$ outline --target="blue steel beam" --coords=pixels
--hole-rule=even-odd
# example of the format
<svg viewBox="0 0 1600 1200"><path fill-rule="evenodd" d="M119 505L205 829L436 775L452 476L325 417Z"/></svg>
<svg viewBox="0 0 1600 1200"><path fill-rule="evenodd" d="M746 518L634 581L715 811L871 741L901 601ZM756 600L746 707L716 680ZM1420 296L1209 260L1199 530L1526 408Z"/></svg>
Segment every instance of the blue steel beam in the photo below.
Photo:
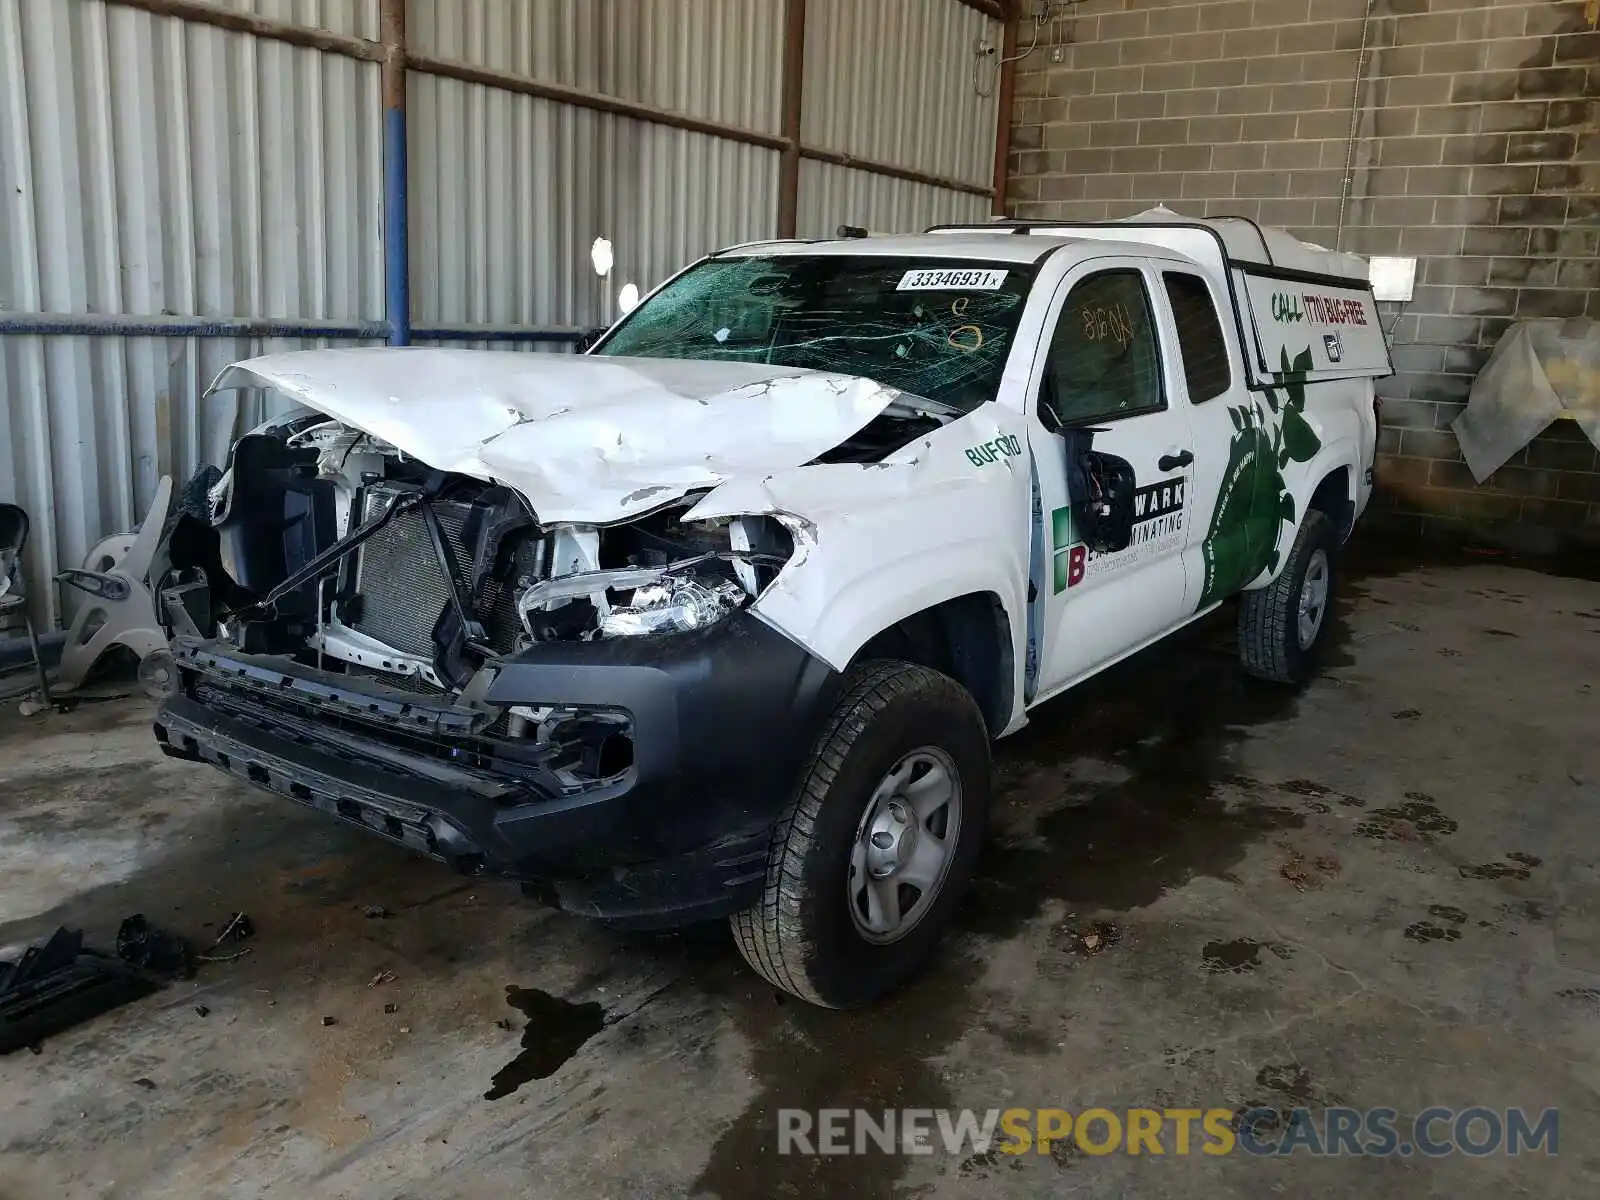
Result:
<svg viewBox="0 0 1600 1200"><path fill-rule="evenodd" d="M79 336L126 336L224 338L322 338L359 340L382 339L389 334L388 322L332 321L274 318L250 318L78 313L21 313L0 311L0 334Z"/></svg>
<svg viewBox="0 0 1600 1200"><path fill-rule="evenodd" d="M381 93L384 106L383 129L383 247L386 313L390 345L403 346L411 343L408 192L406 0L380 0L380 35L385 52L381 67Z"/></svg>
<svg viewBox="0 0 1600 1200"><path fill-rule="evenodd" d="M312 338L346 340L384 340L392 331L388 321L327 321L280 318L249 318L75 313L23 313L0 311L0 334L64 336L181 337L210 338ZM450 325L443 324L413 327L410 332L414 339L469 342L498 341L526 343L575 343L583 337L587 329L562 326L540 326Z"/></svg>
<svg viewBox="0 0 1600 1200"><path fill-rule="evenodd" d="M413 327L411 331L413 339L431 341L501 341L531 343L577 343L589 332L589 328L520 326L514 327L499 327L491 325L423 325Z"/></svg>

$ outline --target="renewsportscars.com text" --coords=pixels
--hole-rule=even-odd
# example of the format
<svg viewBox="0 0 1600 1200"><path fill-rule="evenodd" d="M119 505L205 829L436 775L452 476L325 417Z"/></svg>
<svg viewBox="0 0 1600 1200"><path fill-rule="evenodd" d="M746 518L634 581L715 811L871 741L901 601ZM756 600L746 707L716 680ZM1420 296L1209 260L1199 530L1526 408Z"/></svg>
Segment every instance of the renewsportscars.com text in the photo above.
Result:
<svg viewBox="0 0 1600 1200"><path fill-rule="evenodd" d="M1048 1153L1058 1144L1068 1144L1086 1155L1202 1155L1425 1156L1558 1153L1559 1110L1493 1109L1481 1106L1458 1109L1433 1106L1411 1116L1392 1108L1273 1109L1177 1108L1086 1109L1076 1113L1062 1108L1021 1109L778 1110L777 1133L779 1154L842 1155L874 1153L927 1154Z"/></svg>

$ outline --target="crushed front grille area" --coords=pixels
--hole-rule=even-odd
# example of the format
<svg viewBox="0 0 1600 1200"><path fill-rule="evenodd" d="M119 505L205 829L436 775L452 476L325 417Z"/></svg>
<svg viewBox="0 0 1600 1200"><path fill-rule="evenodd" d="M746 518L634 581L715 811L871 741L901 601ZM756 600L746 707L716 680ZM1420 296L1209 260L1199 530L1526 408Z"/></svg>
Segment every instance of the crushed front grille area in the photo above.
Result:
<svg viewBox="0 0 1600 1200"><path fill-rule="evenodd" d="M513 742L482 736L448 736L401 726L380 727L318 705L286 699L271 701L201 679L192 687L192 697L217 712L355 763L393 769L392 761L363 747L387 746L401 752L435 760L501 780L518 780L538 786L545 796L560 794L563 789L545 764L551 754L524 740Z"/></svg>
<svg viewBox="0 0 1600 1200"><path fill-rule="evenodd" d="M362 598L358 619L351 624L357 631L402 652L431 659L436 651L433 633L449 599L449 583L433 549L422 513L411 509L395 517L360 547L357 586ZM465 527L472 508L468 505L436 500L432 506L461 571L469 571L473 556L465 543ZM367 490L362 521L371 520L379 514L395 494L387 489L375 488Z"/></svg>
<svg viewBox="0 0 1600 1200"><path fill-rule="evenodd" d="M398 515L357 550L356 588L361 597L357 618L348 622L353 629L401 652L431 660L437 651L433 634L450 601L449 583L433 549L422 512L413 509ZM487 644L499 653L512 653L522 629L516 607L515 588L491 577L479 590L476 616L485 629ZM475 551L468 538L473 505L448 500L431 504L460 571L470 579ZM515 548L511 578L533 577L538 539L526 538ZM366 490L360 521L374 519L397 493L382 486Z"/></svg>

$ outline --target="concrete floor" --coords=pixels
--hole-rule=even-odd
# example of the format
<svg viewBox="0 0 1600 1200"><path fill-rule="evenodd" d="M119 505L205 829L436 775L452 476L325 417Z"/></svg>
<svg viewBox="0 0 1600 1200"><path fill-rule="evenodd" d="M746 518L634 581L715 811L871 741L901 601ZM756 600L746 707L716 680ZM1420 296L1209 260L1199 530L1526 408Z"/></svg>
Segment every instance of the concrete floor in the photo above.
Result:
<svg viewBox="0 0 1600 1200"><path fill-rule="evenodd" d="M254 952L0 1063L0 1196L640 1197L1189 1195L1594 1196L1600 1159L1589 1140L1600 1116L1600 748L1600 585L1487 561L1432 564L1368 554L1355 565L1326 671L1298 697L1246 683L1235 670L1226 621L1192 631L1050 706L1000 750L998 827L981 882L935 968L907 991L873 1010L839 1015L781 1003L744 970L724 935L625 937L529 905L510 887L472 881L153 751L145 703L128 701L23 721L10 703L0 728L0 949L38 939L65 922L109 945L119 919L134 910L196 937L237 908L255 918ZM777 1107L1242 1106L1560 1106L1559 1157L1351 1160L1033 1155L1013 1159L779 1157L774 1134Z"/></svg>

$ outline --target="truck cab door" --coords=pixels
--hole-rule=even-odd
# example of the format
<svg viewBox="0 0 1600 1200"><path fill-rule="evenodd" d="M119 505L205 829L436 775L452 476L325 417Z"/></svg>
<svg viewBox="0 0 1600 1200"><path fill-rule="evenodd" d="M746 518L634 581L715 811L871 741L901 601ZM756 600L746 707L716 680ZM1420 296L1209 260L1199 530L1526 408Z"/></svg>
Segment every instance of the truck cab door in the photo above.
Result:
<svg viewBox="0 0 1600 1200"><path fill-rule="evenodd" d="M1173 322L1168 343L1174 346L1172 381L1173 401L1187 409L1195 457L1189 489L1194 518L1187 527L1185 555L1188 605L1193 614L1206 610L1242 589L1269 564L1280 521L1280 485L1275 446L1263 417L1265 400L1247 389L1234 322L1221 319L1230 300L1220 284L1187 265L1159 263L1160 303Z"/></svg>
<svg viewBox="0 0 1600 1200"><path fill-rule="evenodd" d="M1157 297L1158 274L1137 259L1096 259L1069 273L1052 302L1029 435L1038 474L1044 552L1050 567L1041 572L1044 589L1035 699L1044 698L1181 624L1194 605L1186 597L1185 553L1190 517L1190 436L1187 405L1170 397L1163 345L1166 315ZM1083 461L1085 449L1131 468L1131 528L1125 528L1126 545L1099 549L1069 491L1068 480Z"/></svg>

